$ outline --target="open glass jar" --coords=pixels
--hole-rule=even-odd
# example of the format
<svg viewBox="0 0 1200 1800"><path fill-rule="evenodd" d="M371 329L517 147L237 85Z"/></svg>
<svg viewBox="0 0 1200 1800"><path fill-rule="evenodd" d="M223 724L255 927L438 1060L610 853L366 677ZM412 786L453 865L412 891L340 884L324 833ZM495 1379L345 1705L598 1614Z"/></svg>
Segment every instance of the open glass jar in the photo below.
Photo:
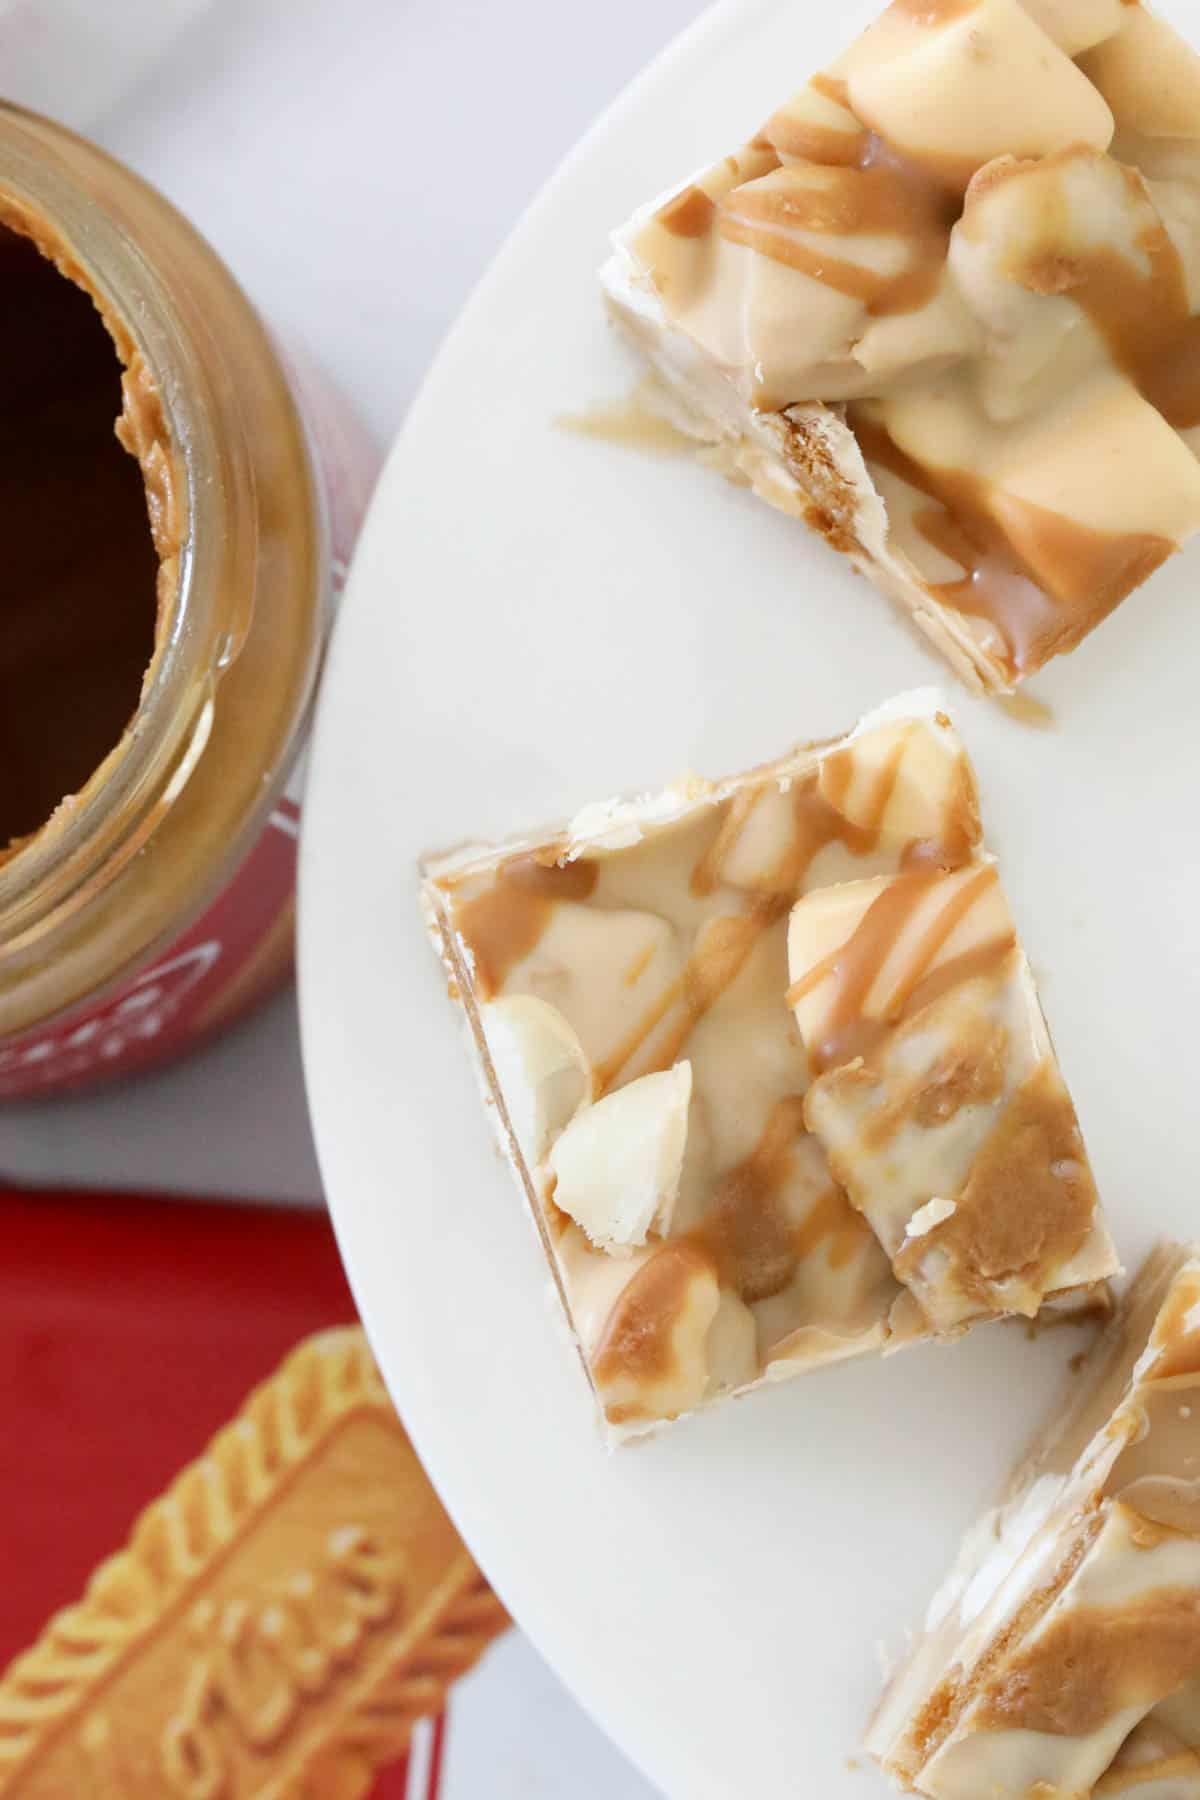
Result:
<svg viewBox="0 0 1200 1800"><path fill-rule="evenodd" d="M0 236L17 254L91 297L115 349L120 443L141 468L153 545L144 669L134 679L131 710L73 789L56 792L45 815L0 810L0 1098L45 1093L108 1073L127 1073L190 1047L274 989L290 969L297 809L285 790L303 741L327 624L334 573L341 569L374 473L370 448L336 408L306 421L276 345L220 259L169 203L124 167L62 128L14 108L0 107ZM22 593L0 594L0 796L5 796L3 679L21 712L46 678L49 736L23 748L42 773L95 696L87 656L75 657L75 690L43 675L50 665L44 646L25 677L21 604L34 619L56 579L55 518L40 517ZM68 639L125 587L98 539L92 592L86 536L72 530L79 605L53 628ZM96 458L54 489L68 509L86 490ZM54 345L46 362L60 380L64 361Z"/></svg>

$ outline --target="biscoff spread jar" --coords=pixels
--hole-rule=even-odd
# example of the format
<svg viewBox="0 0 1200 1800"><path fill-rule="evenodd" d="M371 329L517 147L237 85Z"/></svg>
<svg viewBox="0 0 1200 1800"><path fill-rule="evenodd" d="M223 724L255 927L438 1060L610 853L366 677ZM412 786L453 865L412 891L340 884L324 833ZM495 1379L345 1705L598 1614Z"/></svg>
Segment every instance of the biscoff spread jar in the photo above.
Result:
<svg viewBox="0 0 1200 1800"><path fill-rule="evenodd" d="M44 1094L106 1074L126 1074L189 1048L275 989L290 970L297 819L293 782L327 627L331 593L374 473L369 445L327 404L309 429L275 343L221 260L165 199L103 152L48 121L0 107L0 408L0 1098Z"/></svg>

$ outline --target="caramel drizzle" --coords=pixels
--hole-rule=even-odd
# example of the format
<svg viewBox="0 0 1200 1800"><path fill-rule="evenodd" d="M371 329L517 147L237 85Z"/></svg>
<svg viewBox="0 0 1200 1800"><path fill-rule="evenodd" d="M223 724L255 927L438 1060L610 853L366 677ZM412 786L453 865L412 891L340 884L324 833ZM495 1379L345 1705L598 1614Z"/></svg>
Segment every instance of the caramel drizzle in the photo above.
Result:
<svg viewBox="0 0 1200 1800"><path fill-rule="evenodd" d="M1054 214L1043 219L1043 246L1009 258L1003 274L1035 294L1068 298L1085 313L1105 341L1116 366L1129 376L1142 394L1175 429L1185 430L1200 424L1200 320L1191 315L1184 263L1155 206L1142 175L1134 168L1115 164L1134 206L1148 215L1135 243L1147 266L1144 270L1112 246L1054 248ZM1023 177L1031 162L1010 160L981 174L972 195L1003 182ZM1079 148L1069 148L1039 160L1041 169L1067 163L1080 156ZM969 206L964 221L969 230L971 214Z"/></svg>
<svg viewBox="0 0 1200 1800"><path fill-rule="evenodd" d="M657 216L660 224L673 235L688 239L700 238L708 234L716 214L716 207L710 196L697 186L690 185L669 202Z"/></svg>
<svg viewBox="0 0 1200 1800"><path fill-rule="evenodd" d="M837 808L846 802L856 772L853 745L829 753L818 769L791 787L791 836L776 866L762 881L763 890L746 911L712 918L703 929L680 976L665 989L596 1070L596 1097L610 1090L630 1061L668 1020L673 1021L657 1050L650 1070L671 1068L697 1024L739 975L762 935L786 915L802 888L817 855L830 844L841 843L854 855L865 855L877 848L910 734L900 733L860 803L861 823L855 824ZM534 854L510 858L499 866L493 884L464 901L456 897L453 883L446 883L454 927L473 955L478 993L487 1000L501 991L510 972L535 950L560 901L585 901L595 888L599 865L585 857L559 864L565 846L556 842ZM964 792L953 792L938 838L909 845L901 859L909 866L929 864L940 873L961 866L971 857L974 810L968 777ZM739 790L727 803L716 834L690 874L691 892L709 896L721 882L721 867L771 783ZM646 968L647 956L633 963L623 979L632 987Z"/></svg>
<svg viewBox="0 0 1200 1800"><path fill-rule="evenodd" d="M883 467L938 504L917 513L913 522L921 537L967 571L959 580L927 584L939 601L960 612L988 620L1002 635L1013 672L1036 668L1055 654L1074 648L1125 596L1144 581L1177 548L1171 540L1147 533L1106 533L1078 523L1027 500L1005 495L1006 513L1027 540L1037 544L1040 572L1035 573L993 515L991 484L965 471L929 468L907 455L861 405L850 405L847 418L868 464Z"/></svg>
<svg viewBox="0 0 1200 1800"><path fill-rule="evenodd" d="M934 1247L948 1261L960 1292L983 1311L995 1304L997 1286L1015 1279L1041 1296L1086 1241L1094 1221L1097 1197L1072 1102L1052 1060L1047 1056L1020 1085L997 1116L975 1156L954 1213L925 1237L907 1242L892 1261L897 1277L913 1286L929 1250Z"/></svg>
<svg viewBox="0 0 1200 1800"><path fill-rule="evenodd" d="M906 734L902 734L875 776L863 825L850 822L822 791L819 771L792 787L792 838L765 884L768 891L746 912L713 919L702 933L683 971L596 1070L597 1095L609 1091L629 1062L673 1013L679 1012L646 1073L670 1068L677 1060L694 1028L739 975L762 934L787 914L801 890L815 857L828 845L837 841L858 856L876 849L906 747ZM766 789L762 786L736 794L714 840L691 873L692 892L705 896L718 884L721 859L728 854ZM939 872L958 866L970 854L969 840L953 807L946 820L942 839L931 845L909 846L914 855L938 860ZM827 787L837 799L845 799L854 771L852 745L827 755L822 766Z"/></svg>
<svg viewBox="0 0 1200 1800"><path fill-rule="evenodd" d="M827 1261L831 1270L839 1271L862 1249L877 1243L873 1232L862 1215L853 1207L843 1190L835 1184L831 1185L815 1203L795 1233L795 1244L798 1261L804 1261L815 1253L823 1244L828 1243Z"/></svg>
<svg viewBox="0 0 1200 1800"><path fill-rule="evenodd" d="M1048 1622L1032 1643L1018 1650L989 1688L972 1723L980 1730L1028 1730L1075 1738L1090 1737L1128 1704L1147 1705L1170 1694L1200 1666L1200 1597L1190 1588L1155 1588L1127 1604L1070 1608Z"/></svg>
<svg viewBox="0 0 1200 1800"><path fill-rule="evenodd" d="M787 1000L791 1006L827 981L834 981L833 997L820 1039L808 1045L810 1062L816 1074L864 1055L899 1021L971 975L994 966L1014 945L1011 935L975 949L931 972L931 964L974 905L997 880L996 870L988 864L949 893L915 946L883 1017L868 1017L866 1007L870 993L897 941L928 895L946 878L939 872L911 871L890 882L873 901L846 944L816 963L788 989Z"/></svg>
<svg viewBox="0 0 1200 1800"><path fill-rule="evenodd" d="M947 1123L962 1107L996 1102L1004 1093L1009 1034L1001 1024L987 1022L982 1016L946 1050L931 1069L927 1069L899 1087L893 1099L886 1096L860 1128L860 1143L870 1151L879 1151L909 1122L923 1129L937 1128ZM914 1016L922 1010L919 1006L912 1008Z"/></svg>
<svg viewBox="0 0 1200 1800"><path fill-rule="evenodd" d="M796 1144L806 1136L803 1095L785 1096L772 1107L760 1139L751 1153L720 1179L710 1211L689 1239L716 1264L721 1283L740 1295L748 1305L771 1298L789 1287L801 1263L827 1243L829 1267L835 1271L843 1267L875 1237L839 1187L833 1183L819 1196L798 1226L789 1218L779 1200L793 1171Z"/></svg>
<svg viewBox="0 0 1200 1800"><path fill-rule="evenodd" d="M790 117L785 111L773 116L761 137L753 141L755 147L772 148L782 157L809 161L828 167L860 168L866 151L868 135L865 129L841 131L835 127Z"/></svg>
<svg viewBox="0 0 1200 1800"><path fill-rule="evenodd" d="M853 747L848 745L825 756L819 769L792 788L793 836L778 865L762 884L774 892L796 894L820 851L832 842L840 842L855 854L864 855L876 848L908 742L908 733L901 734L877 772L865 811L866 823L856 826L842 811L855 775ZM729 803L716 837L694 868L690 880L691 893L701 898L711 894L720 882L722 868L759 803L770 789L770 783L740 790ZM945 838L953 836L953 821L946 821Z"/></svg>
<svg viewBox="0 0 1200 1800"><path fill-rule="evenodd" d="M593 1376L602 1388L626 1376L648 1384L668 1376L675 1360L674 1330L691 1286L697 1275L712 1267L711 1259L697 1246L680 1240L662 1246L636 1273L618 1297L606 1321L592 1359ZM608 1417L615 1422L642 1415L640 1408L607 1407Z"/></svg>
<svg viewBox="0 0 1200 1800"><path fill-rule="evenodd" d="M1017 948L1015 932L1007 932L994 938L941 964L921 979L906 996L900 1018L912 1017L934 1003L954 988L974 979L994 975Z"/></svg>
<svg viewBox="0 0 1200 1800"><path fill-rule="evenodd" d="M805 1134L802 1095L785 1096L773 1106L759 1140L749 1155L721 1178L708 1214L691 1238L715 1261L722 1284L731 1288L748 1303L768 1299L789 1286L800 1258L793 1229L776 1202L793 1168L795 1143Z"/></svg>
<svg viewBox="0 0 1200 1800"><path fill-rule="evenodd" d="M773 149L781 156L798 158L834 167L861 167L868 151L868 134L864 127L851 131L796 118L784 107L772 117L753 143L753 147ZM812 90L850 113L848 83L821 72L811 79L808 85Z"/></svg>
<svg viewBox="0 0 1200 1800"><path fill-rule="evenodd" d="M634 987L653 960L657 950L657 945L652 941L634 960L626 970L623 978L624 984L628 987Z"/></svg>
<svg viewBox="0 0 1200 1800"><path fill-rule="evenodd" d="M847 79L835 76L828 72L822 71L812 77L809 84L817 93L850 111L849 86Z"/></svg>
<svg viewBox="0 0 1200 1800"><path fill-rule="evenodd" d="M941 280L958 200L876 133L864 131L857 140L846 134L817 131L814 139L835 139L835 162L821 164L835 179L819 187L802 168L785 167L765 180L737 187L716 206L720 235L782 263L861 303L876 317L915 311L929 300ZM906 268L890 275L811 247L798 235L806 232L843 237L888 235L904 240L910 256ZM780 119L781 133L775 148L789 148L805 136L805 128Z"/></svg>
<svg viewBox="0 0 1200 1800"><path fill-rule="evenodd" d="M766 783L738 790L724 808L719 829L709 846L694 866L689 881L690 892L701 898L711 895L720 882L722 865L741 835L751 815L768 790Z"/></svg>
<svg viewBox="0 0 1200 1800"><path fill-rule="evenodd" d="M682 972L596 1070L597 1094L608 1092L622 1071L653 1034L676 1010L679 1015L654 1056L652 1071L673 1067L693 1029L737 978L763 933L785 916L814 857L827 842L853 828L820 798L815 775L793 790L793 838L767 885L772 890L754 902L748 912L713 918L703 930ZM762 786L737 793L729 804L717 835L691 872L690 890L701 897L711 893L718 884L721 860L728 854L766 789Z"/></svg>
<svg viewBox="0 0 1200 1800"><path fill-rule="evenodd" d="M1128 375L1148 402L1177 430L1200 426L1200 318L1191 316L1185 272L1181 257L1163 223L1157 218L1141 234L1137 244L1150 266L1145 274L1115 249L1099 247L1065 257L1049 253L1010 267L1006 272L1033 292L1061 295L1073 300L1087 315L1104 338L1116 365ZM1143 179L1134 169L1125 169L1125 178L1138 199L1147 198Z"/></svg>
<svg viewBox="0 0 1200 1800"><path fill-rule="evenodd" d="M596 862L581 858L561 865L552 859L561 852L561 846L551 846L544 852L510 858L498 866L494 883L472 898L459 902L450 891L450 907L455 929L473 953L476 984L483 999L490 999L501 990L509 973L535 949L552 917L556 904L562 900L583 901L592 893L598 874Z"/></svg>
<svg viewBox="0 0 1200 1800"><path fill-rule="evenodd" d="M902 763L911 738L911 729L898 736L888 756L875 771L874 781L865 810L868 823L856 829L862 851L875 848L895 791ZM827 802L837 818L845 818L844 810L855 777L855 760L852 746L845 746L824 758L821 774Z"/></svg>
<svg viewBox="0 0 1200 1800"><path fill-rule="evenodd" d="M731 915L711 921L683 970L595 1072L597 1098L610 1090L627 1064L677 1008L680 1013L654 1057L646 1073L672 1068L693 1029L740 974L761 935L787 913L789 902L785 897L771 897L757 904L748 913Z"/></svg>

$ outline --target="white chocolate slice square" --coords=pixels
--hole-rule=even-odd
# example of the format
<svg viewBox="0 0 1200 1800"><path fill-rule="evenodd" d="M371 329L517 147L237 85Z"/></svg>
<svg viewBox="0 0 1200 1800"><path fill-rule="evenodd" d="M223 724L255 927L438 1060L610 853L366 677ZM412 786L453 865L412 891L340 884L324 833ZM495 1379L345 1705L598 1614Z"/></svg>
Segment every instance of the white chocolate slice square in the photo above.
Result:
<svg viewBox="0 0 1200 1800"><path fill-rule="evenodd" d="M1200 56L1146 5L1118 0L896 0L831 66L787 97L748 144L642 208L616 234L600 279L613 316L654 374L664 412L706 448L704 460L820 533L902 608L973 689L1004 692L1079 643L1200 529Z"/></svg>
<svg viewBox="0 0 1200 1800"><path fill-rule="evenodd" d="M774 1382L820 1364L958 1331L973 1319L1089 1292L1116 1268L1092 1188L1077 1196L1078 1243L1040 1260L1034 1250L1001 1280L966 1279L953 1216L929 1187L930 1166L963 1203L995 1223L982 1164L1002 1183L1009 1163L989 1148L1028 1075L1055 1068L1023 963L1017 988L979 992L980 976L1014 955L1011 922L982 844L975 783L964 749L935 696L915 695L882 710L849 735L715 785L694 780L655 798L589 807L564 830L428 864L423 894L430 930L466 1016L500 1143L522 1185L610 1437L637 1435L733 1393ZM838 1032L838 982L831 973L789 998L799 955L836 960L868 914L916 881L923 895L863 992L863 1015L877 1044L897 1009L923 1000L910 968L947 898L960 915L921 967L941 995L892 1038L903 1079L885 1061L871 1074L875 1089L838 1093L836 1071L813 1078L813 1048ZM956 1054L999 1025L1013 1028L1013 1049L986 1106L898 1138L883 1156L869 1147L871 1109L893 1105L895 1081L911 1084L918 1059Z"/></svg>
<svg viewBox="0 0 1200 1800"><path fill-rule="evenodd" d="M954 1571L930 1608L925 1632L891 1682L868 1734L868 1747L900 1785L931 1800L1065 1800L1069 1796L1132 1796L1134 1800L1193 1800L1200 1791L1200 1260L1195 1251L1167 1245L1151 1258L1087 1362L1072 1406L1043 1433L1000 1505L967 1534Z"/></svg>

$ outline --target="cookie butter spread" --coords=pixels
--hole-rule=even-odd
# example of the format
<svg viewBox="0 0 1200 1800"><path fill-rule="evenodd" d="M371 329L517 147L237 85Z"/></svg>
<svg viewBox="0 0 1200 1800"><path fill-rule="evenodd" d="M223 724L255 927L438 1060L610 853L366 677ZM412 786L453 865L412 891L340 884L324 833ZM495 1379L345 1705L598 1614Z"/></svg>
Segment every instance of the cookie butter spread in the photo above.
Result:
<svg viewBox="0 0 1200 1800"><path fill-rule="evenodd" d="M991 859L982 850L974 774L936 697L913 696L880 711L842 742L807 749L718 785L694 779L653 799L588 807L562 832L434 861L423 894L433 937L468 1016L502 1144L521 1178L607 1423L615 1436L644 1431L723 1395L830 1361L957 1329L984 1315L1036 1312L1046 1298L1086 1291L1116 1268L1080 1135Z"/></svg>
<svg viewBox="0 0 1200 1800"><path fill-rule="evenodd" d="M806 519L901 604L973 686L1002 691L1078 642L1200 526L1200 59L1160 18L1129 0L895 0L876 25L777 111L748 145L641 212L618 234L602 279L617 317L663 379L677 423L718 446L725 466L775 504Z"/></svg>
<svg viewBox="0 0 1200 1800"><path fill-rule="evenodd" d="M1124 1794L1143 1800L1194 1800L1200 1793L1200 1409L1200 1258L1170 1246L1153 1255L1091 1359L1093 1379L1067 1416L1031 1453L1002 1504L969 1533L950 1579L931 1606L924 1636L893 1680L869 1733L869 1746L901 1786L937 1800L1072 1800Z"/></svg>
<svg viewBox="0 0 1200 1800"><path fill-rule="evenodd" d="M170 465L156 396L121 325L103 314L81 267L48 225L11 202L0 199L0 276L8 305L0 361L6 416L0 471L7 575L0 625L0 858L44 827L63 800L80 792L117 748L135 711L154 651L161 592L170 586L179 537Z"/></svg>

